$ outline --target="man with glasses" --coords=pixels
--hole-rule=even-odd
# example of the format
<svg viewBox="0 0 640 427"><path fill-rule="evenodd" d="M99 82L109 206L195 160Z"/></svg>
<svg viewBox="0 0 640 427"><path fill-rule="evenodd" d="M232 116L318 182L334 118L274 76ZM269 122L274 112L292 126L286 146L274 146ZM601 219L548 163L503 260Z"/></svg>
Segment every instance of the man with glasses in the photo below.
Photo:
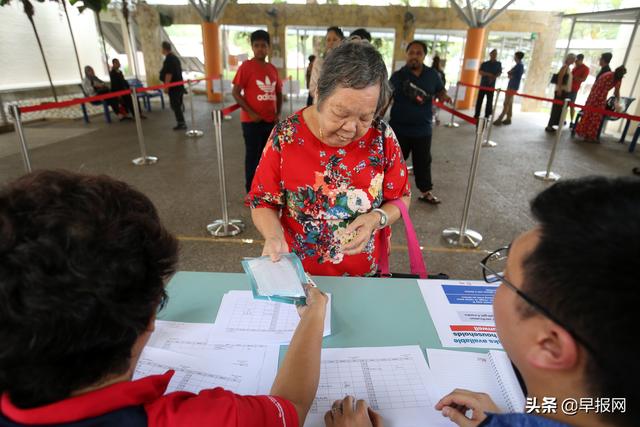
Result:
<svg viewBox="0 0 640 427"><path fill-rule="evenodd" d="M487 395L466 390L455 390L440 400L435 407L460 427L534 426L637 426L640 419L638 382L640 375L638 357L632 346L638 335L636 329L640 283L637 265L640 246L640 180L631 178L606 179L601 177L562 181L543 192L532 201L531 209L540 225L516 238L508 247L494 252L482 261L483 276L487 282L501 281L493 303L497 331L504 348L525 381L528 393L526 414L495 414L499 410ZM562 405L572 399L578 404L575 414ZM540 407L544 401L557 403L554 410L545 411ZM617 407L611 403L617 398Z"/></svg>

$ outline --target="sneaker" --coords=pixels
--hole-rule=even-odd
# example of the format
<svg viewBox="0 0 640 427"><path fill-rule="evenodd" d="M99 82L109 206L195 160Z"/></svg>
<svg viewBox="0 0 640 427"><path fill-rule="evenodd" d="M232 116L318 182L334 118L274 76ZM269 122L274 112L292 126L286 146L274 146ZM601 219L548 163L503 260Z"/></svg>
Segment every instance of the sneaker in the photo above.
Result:
<svg viewBox="0 0 640 427"><path fill-rule="evenodd" d="M495 120L493 123L494 126L500 126L504 123L499 120Z"/></svg>
<svg viewBox="0 0 640 427"><path fill-rule="evenodd" d="M501 124L506 125L510 125L512 123L510 119L507 119L501 122L503 123Z"/></svg>
<svg viewBox="0 0 640 427"><path fill-rule="evenodd" d="M439 204L441 203L440 199L435 196L431 191L427 191L420 196L418 198L419 201L430 204L435 205Z"/></svg>
<svg viewBox="0 0 640 427"><path fill-rule="evenodd" d="M553 127L547 126L545 129L546 132L553 133L556 131Z"/></svg>
<svg viewBox="0 0 640 427"><path fill-rule="evenodd" d="M173 126L173 130L186 130L187 128L186 124L182 123L183 124L177 124L174 128Z"/></svg>

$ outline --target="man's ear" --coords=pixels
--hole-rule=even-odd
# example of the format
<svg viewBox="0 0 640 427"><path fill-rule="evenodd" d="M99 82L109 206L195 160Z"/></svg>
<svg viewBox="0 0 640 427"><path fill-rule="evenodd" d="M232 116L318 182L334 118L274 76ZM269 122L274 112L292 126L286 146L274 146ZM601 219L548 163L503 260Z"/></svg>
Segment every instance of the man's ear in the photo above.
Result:
<svg viewBox="0 0 640 427"><path fill-rule="evenodd" d="M548 370L569 370L575 367L578 362L578 344L570 333L550 320L543 317L540 321L539 329L535 334L535 341L527 354L527 359L529 363L537 369Z"/></svg>

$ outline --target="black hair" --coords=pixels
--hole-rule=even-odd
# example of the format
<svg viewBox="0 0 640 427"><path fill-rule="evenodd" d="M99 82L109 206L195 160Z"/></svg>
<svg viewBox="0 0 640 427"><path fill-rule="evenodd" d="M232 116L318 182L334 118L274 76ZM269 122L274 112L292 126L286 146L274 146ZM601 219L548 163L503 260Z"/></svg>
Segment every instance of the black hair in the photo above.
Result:
<svg viewBox="0 0 640 427"><path fill-rule="evenodd" d="M168 52L172 51L172 47L170 43L167 41L163 41L161 45L163 50L170 51Z"/></svg>
<svg viewBox="0 0 640 427"><path fill-rule="evenodd" d="M637 321L637 303L640 299L638 256L640 249L640 178L624 178L588 177L581 179L561 181L538 195L530 204L533 214L540 224L540 240L536 247L526 258L523 264L525 281L522 290L546 308L584 340L594 353L586 352L586 365L584 376L591 396L598 397L616 396L625 397L627 402L626 413L603 414L625 426L640 419L639 406L627 403L640 401L640 395L637 383L640 373L637 357L631 343L637 335L630 329Z"/></svg>
<svg viewBox="0 0 640 427"><path fill-rule="evenodd" d="M622 66L620 66L616 68L614 72L614 79L615 81L619 81L622 80L622 79L627 72L627 71L626 67Z"/></svg>
<svg viewBox="0 0 640 427"><path fill-rule="evenodd" d="M26 175L6 185L0 192L0 344L0 393L7 392L13 404L22 408L32 408L68 398L71 393L127 371L130 365L132 348L139 336L145 332L161 301L165 299L164 281L173 272L177 257L177 241L161 224L155 207L147 197L123 182L104 176L91 176L63 171L41 171Z"/></svg>
<svg viewBox="0 0 640 427"><path fill-rule="evenodd" d="M421 46L426 56L427 52L427 44L422 41L418 40L414 40L410 42L409 42L407 46L405 51L408 52L412 45L417 45Z"/></svg>
<svg viewBox="0 0 640 427"><path fill-rule="evenodd" d="M498 50L497 52L497 49L493 48L495 49L493 49L489 52L490 54L494 52L497 54Z"/></svg>
<svg viewBox="0 0 640 427"><path fill-rule="evenodd" d="M250 36L250 40L251 44L252 44L257 41L263 41L270 45L270 36L268 32L264 30L257 30L253 32L252 32Z"/></svg>
<svg viewBox="0 0 640 427"><path fill-rule="evenodd" d="M350 33L350 37L354 37L355 36L359 37L364 40L366 40L370 43L372 41L372 37L369 31L368 31L364 28L359 28Z"/></svg>
<svg viewBox="0 0 640 427"><path fill-rule="evenodd" d="M308 57L308 61L311 62L315 61L316 57L316 55L311 55Z"/></svg>
<svg viewBox="0 0 640 427"><path fill-rule="evenodd" d="M523 59L525 55L524 52L520 51L518 51L515 53L515 57L519 60L522 60Z"/></svg>
<svg viewBox="0 0 640 427"><path fill-rule="evenodd" d="M584 58L584 54L577 54L576 57L577 60L583 60Z"/></svg>
<svg viewBox="0 0 640 427"><path fill-rule="evenodd" d="M341 39L344 39L344 34L342 29L336 26L331 26L326 29L326 33L333 32Z"/></svg>
<svg viewBox="0 0 640 427"><path fill-rule="evenodd" d="M612 53L608 52L601 54L601 59L608 64L609 64L612 59Z"/></svg>

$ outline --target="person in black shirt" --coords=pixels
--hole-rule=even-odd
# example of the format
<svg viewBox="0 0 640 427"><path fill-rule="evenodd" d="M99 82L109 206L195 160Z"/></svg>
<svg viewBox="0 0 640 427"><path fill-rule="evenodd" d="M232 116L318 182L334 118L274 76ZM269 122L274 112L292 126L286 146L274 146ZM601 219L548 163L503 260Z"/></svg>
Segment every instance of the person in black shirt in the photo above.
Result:
<svg viewBox="0 0 640 427"><path fill-rule="evenodd" d="M172 53L171 43L165 41L162 44L162 54L166 56L160 74L160 80L165 84L182 81L182 70L180 61L176 55ZM165 93L169 94L171 108L174 112L178 124L172 129L177 130L186 129L186 126L183 111L183 96L185 92L184 86L180 85L165 89Z"/></svg>
<svg viewBox="0 0 640 427"><path fill-rule="evenodd" d="M427 48L424 42L414 40L407 46L406 55L406 65L392 75L390 80L393 90L393 103L390 114L390 125L396 134L405 159L412 153L416 185L421 193L419 200L431 204L437 204L441 202L432 192L431 164L432 112L432 96L436 97L443 101L450 102L442 81L437 71L423 64L426 54Z"/></svg>
<svg viewBox="0 0 640 427"><path fill-rule="evenodd" d="M480 86L495 88L496 80L502 73L502 69L501 62L497 61L497 50L493 49L490 53L490 60L482 63L479 72L481 76ZM479 118L484 97L486 96L485 118L491 116L493 111L493 100L494 92L492 91L479 90L476 105L474 117Z"/></svg>
<svg viewBox="0 0 640 427"><path fill-rule="evenodd" d="M102 95L111 92L110 86L96 76L94 69L90 66L85 66L85 76L82 82L82 89L85 95L91 97L91 96ZM120 121L132 119L128 115L121 111L119 102L117 98L109 98L104 101L113 109L113 111L120 119ZM102 104L102 101L95 101L90 103L96 106Z"/></svg>
<svg viewBox="0 0 640 427"><path fill-rule="evenodd" d="M115 92L129 89L130 87L121 70L120 69L120 61L115 57L112 61L112 67L110 73L111 91ZM120 102L129 114L134 115L134 111L133 106L132 99L130 95L126 95L118 98Z"/></svg>
<svg viewBox="0 0 640 427"><path fill-rule="evenodd" d="M599 64L601 68L596 77L596 80L603 74L611 71L610 65L609 65L612 59L612 53L608 52L602 54L599 60Z"/></svg>

